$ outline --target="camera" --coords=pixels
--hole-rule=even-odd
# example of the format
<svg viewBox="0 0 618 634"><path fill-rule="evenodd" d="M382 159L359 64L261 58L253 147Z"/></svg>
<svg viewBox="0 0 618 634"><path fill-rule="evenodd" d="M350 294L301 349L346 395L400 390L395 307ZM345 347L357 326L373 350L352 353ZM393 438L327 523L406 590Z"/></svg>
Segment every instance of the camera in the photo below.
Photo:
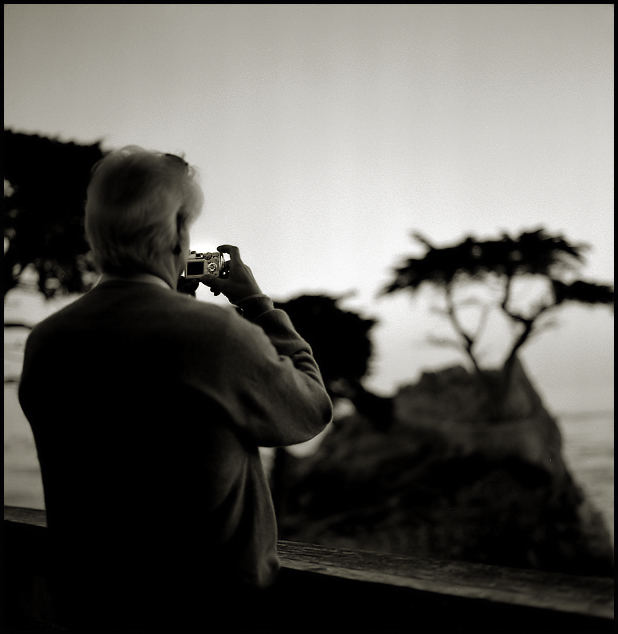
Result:
<svg viewBox="0 0 618 634"><path fill-rule="evenodd" d="M195 251L191 251L189 256L185 259L185 265L184 274L187 279L195 278L199 278L207 274L217 277L226 277L229 269L229 262L223 258L223 254L216 252L199 253Z"/></svg>

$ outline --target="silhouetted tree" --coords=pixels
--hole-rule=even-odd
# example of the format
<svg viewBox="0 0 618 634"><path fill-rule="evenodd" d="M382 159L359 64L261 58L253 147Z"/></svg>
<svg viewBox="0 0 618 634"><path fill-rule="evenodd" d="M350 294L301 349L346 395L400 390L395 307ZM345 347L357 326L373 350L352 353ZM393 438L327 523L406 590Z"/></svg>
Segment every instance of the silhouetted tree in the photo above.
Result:
<svg viewBox="0 0 618 634"><path fill-rule="evenodd" d="M583 262L583 252L588 246L572 244L560 235L549 235L543 228L532 231L524 231L514 238L504 233L498 239L482 240L469 236L453 246L437 247L419 233L413 233L413 237L425 247L425 254L419 258L409 258L400 266L394 269L394 277L381 293L387 294L405 290L415 293L425 284L441 290L446 306L441 312L449 319L457 338L453 340L433 340L438 343L454 345L466 354L477 374L490 390L495 415L499 417L500 403L509 385L514 364L523 345L551 323L540 319L568 302L613 305L614 293L612 286L573 278ZM495 307L515 326L516 334L504 358L499 386L489 380L489 376L481 365L477 345L483 331L489 311ZM513 307L513 286L516 280L525 278L543 279L546 284L545 296L523 309ZM499 289L497 300L486 302L473 298L461 303L455 301L455 291L472 282L480 282L488 286L497 284ZM473 333L463 325L460 310L471 303L477 303L483 308Z"/></svg>
<svg viewBox="0 0 618 634"><path fill-rule="evenodd" d="M77 293L86 291L93 281L94 267L88 254L89 248L84 235L84 201L92 167L104 156L99 142L89 145L60 141L33 134L19 133L5 130L3 139L5 160L4 171L4 234L3 295L18 285L23 272L30 264L34 267L37 277L37 287L46 299L58 293Z"/></svg>
<svg viewBox="0 0 618 634"><path fill-rule="evenodd" d="M285 302L276 302L276 306L286 311L290 316L297 330L311 345L324 379L327 390L332 399L347 398L353 403L358 412L370 418L376 425L386 427L390 419L392 399L378 396L365 388L361 383L368 371L372 350L370 331L377 322L373 319L364 318L354 312L340 309L337 304L343 297L334 298L322 295L302 295Z"/></svg>
<svg viewBox="0 0 618 634"><path fill-rule="evenodd" d="M286 311L298 331L310 344L320 368L327 388L332 395L336 394L338 385L343 381L350 383L359 382L367 373L372 352L372 344L368 333L377 321L373 319L366 319L351 311L343 310L336 305L343 297L335 298L323 295L302 295L285 302L276 302L275 306Z"/></svg>

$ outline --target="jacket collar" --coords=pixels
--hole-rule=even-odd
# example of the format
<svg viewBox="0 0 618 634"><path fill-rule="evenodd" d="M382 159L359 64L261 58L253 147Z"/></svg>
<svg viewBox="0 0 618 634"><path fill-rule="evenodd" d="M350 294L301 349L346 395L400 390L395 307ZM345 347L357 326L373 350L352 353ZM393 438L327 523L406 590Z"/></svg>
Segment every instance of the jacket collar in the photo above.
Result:
<svg viewBox="0 0 618 634"><path fill-rule="evenodd" d="M97 283L97 285L110 281L114 281L137 282L155 284L167 289L172 288L163 279L155 275L147 273L141 273L126 275L116 275L105 273L103 273Z"/></svg>

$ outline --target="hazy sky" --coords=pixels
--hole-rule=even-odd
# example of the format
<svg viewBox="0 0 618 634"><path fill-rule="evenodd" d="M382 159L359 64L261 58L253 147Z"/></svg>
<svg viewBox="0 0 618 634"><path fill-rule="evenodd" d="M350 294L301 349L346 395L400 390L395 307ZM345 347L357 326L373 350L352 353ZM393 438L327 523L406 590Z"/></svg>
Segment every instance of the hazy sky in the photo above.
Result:
<svg viewBox="0 0 618 634"><path fill-rule="evenodd" d="M183 154L199 168L207 202L193 233L193 245L199 249L214 249L219 243L237 243L265 292L283 300L302 292L357 293L341 305L380 320L374 332L376 353L368 386L387 392L415 378L421 369L440 366L458 358L454 352L427 345L426 334L448 331L429 311L429 297L374 297L402 256L422 253L409 238L411 230L419 230L438 244L453 243L471 232L482 238L541 226L592 246L583 276L613 283L613 6L600 4L494 5L131 5L5 4L5 127L86 143L102 140L105 150L131 144ZM564 310L557 329L545 333L524 351L525 363L551 405L558 409L609 407L613 401L613 314L606 308ZM496 327L488 350L503 350L507 333ZM215 301L205 288L200 297L207 301Z"/></svg>

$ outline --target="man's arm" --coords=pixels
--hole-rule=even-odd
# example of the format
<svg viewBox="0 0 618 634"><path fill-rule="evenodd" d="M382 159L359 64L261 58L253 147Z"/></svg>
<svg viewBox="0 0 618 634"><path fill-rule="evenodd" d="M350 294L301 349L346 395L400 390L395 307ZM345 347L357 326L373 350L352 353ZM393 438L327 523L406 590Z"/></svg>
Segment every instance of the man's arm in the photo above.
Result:
<svg viewBox="0 0 618 634"><path fill-rule="evenodd" d="M219 387L223 405L237 422L259 446L283 446L303 442L317 435L332 419L332 404L324 386L320 372L309 345L295 330L285 311L274 309L272 299L262 294L249 267L244 264L236 247L224 244L218 250L231 255L229 277L223 279L206 276L202 280L214 294L222 293L234 304L238 306L243 317L231 314L225 333L225 356L220 363L221 381Z"/></svg>
<svg viewBox="0 0 618 634"><path fill-rule="evenodd" d="M286 446L306 441L318 434L332 420L332 404L324 386L319 369L309 346L295 331L286 313L273 309L259 317L259 327L233 314L229 318L225 342L226 358L222 360L220 369L229 387L225 404L233 408L232 417L258 446Z"/></svg>

